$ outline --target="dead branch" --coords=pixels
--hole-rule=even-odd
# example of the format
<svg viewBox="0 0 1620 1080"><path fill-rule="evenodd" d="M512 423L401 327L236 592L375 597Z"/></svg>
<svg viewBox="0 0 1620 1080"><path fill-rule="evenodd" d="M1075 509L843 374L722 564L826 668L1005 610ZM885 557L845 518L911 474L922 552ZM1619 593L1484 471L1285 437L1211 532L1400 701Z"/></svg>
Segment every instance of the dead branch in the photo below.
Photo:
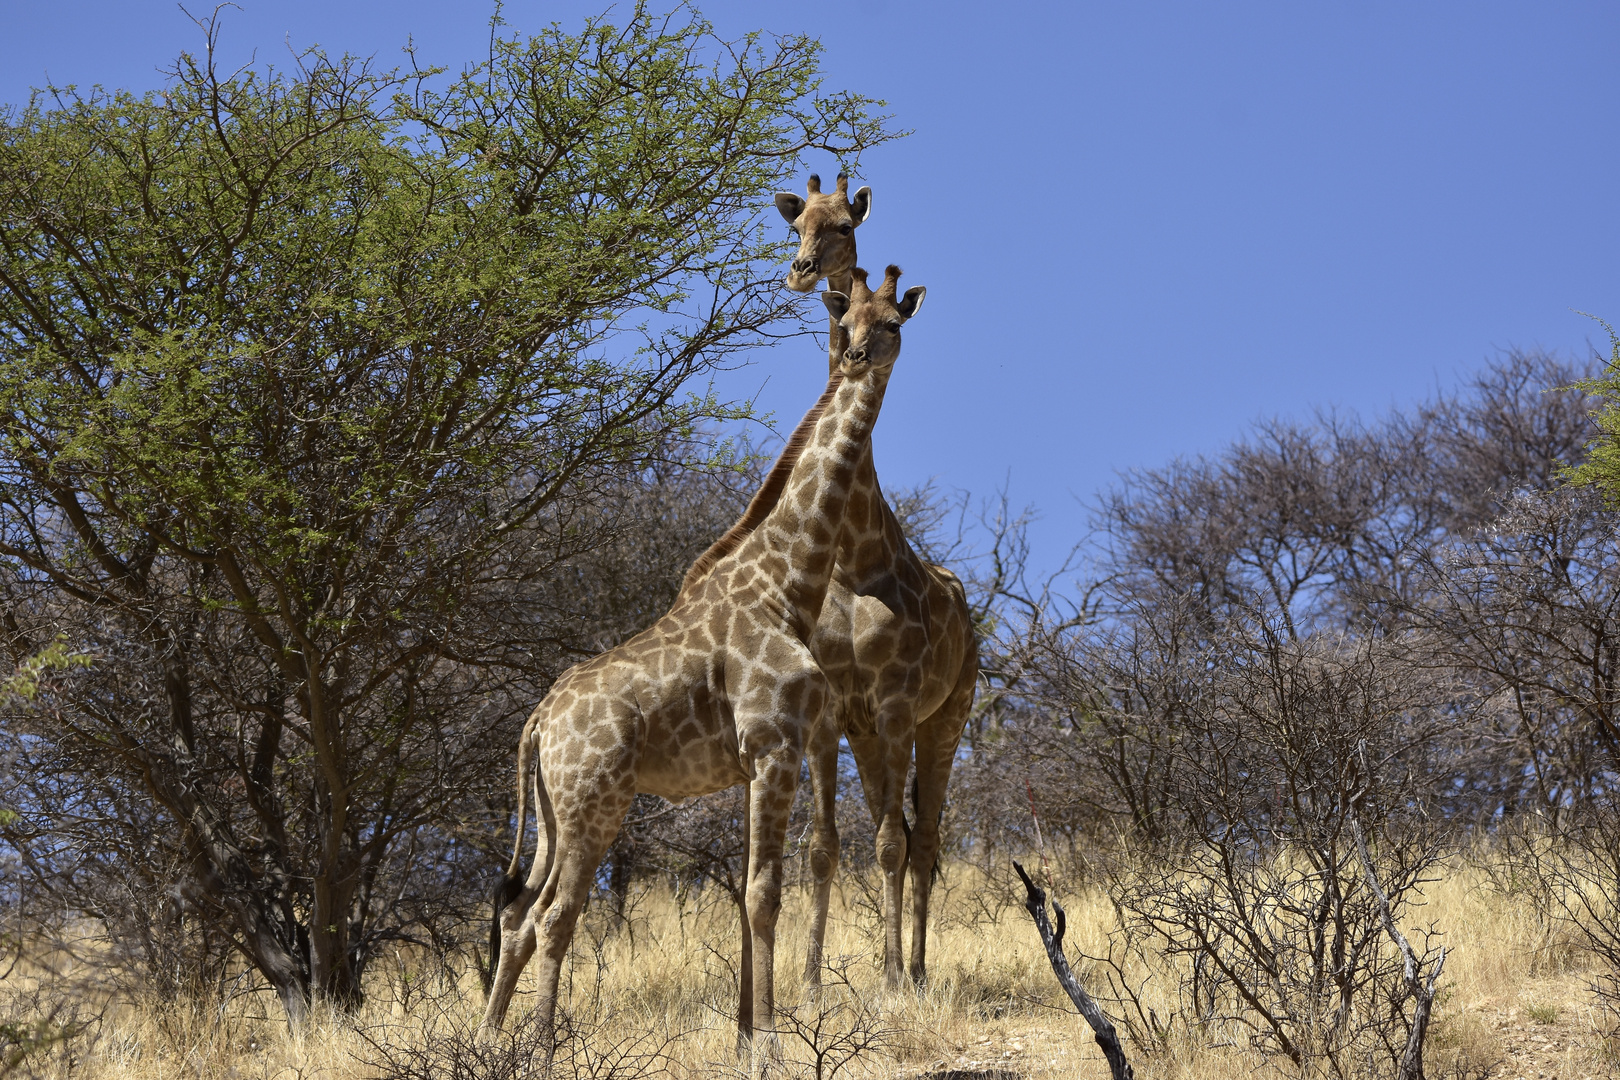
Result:
<svg viewBox="0 0 1620 1080"><path fill-rule="evenodd" d="M1094 1032L1095 1039L1109 1062L1112 1080L1134 1080L1134 1072L1124 1055L1114 1026L1095 1001L1079 983L1062 949L1062 939L1065 927L1065 912L1054 898L1053 907L1057 914L1057 928L1055 932L1046 914L1046 893L1037 886L1017 860L1012 863L1023 882L1027 893L1025 907L1031 913L1058 981Z"/></svg>

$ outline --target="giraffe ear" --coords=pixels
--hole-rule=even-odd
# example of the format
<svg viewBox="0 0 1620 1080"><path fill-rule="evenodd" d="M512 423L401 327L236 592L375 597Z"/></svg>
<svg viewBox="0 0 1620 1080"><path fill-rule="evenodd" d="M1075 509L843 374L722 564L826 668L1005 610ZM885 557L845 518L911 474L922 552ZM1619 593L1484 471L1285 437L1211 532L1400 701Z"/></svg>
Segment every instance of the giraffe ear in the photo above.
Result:
<svg viewBox="0 0 1620 1080"><path fill-rule="evenodd" d="M775 204L783 217L791 224L795 222L803 211L805 204L805 200L796 194L785 192L777 192L774 197Z"/></svg>
<svg viewBox="0 0 1620 1080"><path fill-rule="evenodd" d="M908 320L913 317L921 307L926 294L926 287L916 286L907 290L897 307L902 318Z"/></svg>
<svg viewBox="0 0 1620 1080"><path fill-rule="evenodd" d="M849 308L850 300L846 294L830 290L826 290L821 295L824 304L834 321L842 318Z"/></svg>
<svg viewBox="0 0 1620 1080"><path fill-rule="evenodd" d="M869 186L864 186L856 191L851 202L854 225L858 226L866 220L869 215L871 207L872 192Z"/></svg>

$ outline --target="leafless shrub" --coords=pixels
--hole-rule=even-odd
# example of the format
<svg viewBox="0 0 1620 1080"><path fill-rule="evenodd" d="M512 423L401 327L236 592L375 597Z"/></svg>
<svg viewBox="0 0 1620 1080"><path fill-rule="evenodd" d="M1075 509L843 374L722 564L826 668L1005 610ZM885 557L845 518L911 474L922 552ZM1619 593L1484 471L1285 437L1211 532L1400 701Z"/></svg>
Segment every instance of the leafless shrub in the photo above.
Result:
<svg viewBox="0 0 1620 1080"><path fill-rule="evenodd" d="M1362 1058L1398 1059L1412 1031L1415 1004L1396 945L1386 934L1386 909L1400 921L1437 865L1442 851L1422 817L1429 798L1428 744L1435 735L1430 683L1407 666L1391 643L1333 635L1293 641L1274 623L1252 619L1229 625L1172 751L1168 797L1187 826L1161 856L1120 863L1111 890L1134 947L1148 946L1169 962L1179 982L1180 1025L1216 1042L1239 1035L1261 1051L1280 1054L1302 1068L1347 1076ZM1163 1042L1169 1021L1137 1011L1138 1043ZM1366 821L1377 890L1359 860L1353 825Z"/></svg>
<svg viewBox="0 0 1620 1080"><path fill-rule="evenodd" d="M1611 1040L1620 1039L1620 801L1612 796L1568 810L1557 829L1516 831L1509 846L1509 860L1517 873L1533 882L1544 912L1565 935L1594 961L1596 969L1589 987L1599 1010L1607 1019Z"/></svg>
<svg viewBox="0 0 1620 1080"><path fill-rule="evenodd" d="M361 1029L360 1033L371 1049L367 1062L379 1080L535 1080L627 1080L668 1075L671 1060L669 1050L674 1037L668 1033L649 1031L617 1037L609 1036L602 1027L559 1010L553 1034L545 1034L531 1015L510 1023L491 1041L480 1040L473 1025L442 1012L425 1020L425 1036L416 1040L387 1025Z"/></svg>
<svg viewBox="0 0 1620 1080"><path fill-rule="evenodd" d="M970 731L974 761L962 772L969 785L986 778L974 801L1009 823L1029 815L1008 775L1028 775L1054 834L1080 839L1129 831L1135 839L1159 844L1181 828L1167 799L1167 765L1204 658L1233 616L1260 611L1288 639L1326 632L1396 636L1417 625L1434 644L1433 665L1445 678L1472 671L1457 694L1472 723L1434 763L1461 781L1451 787L1444 815L1456 826L1480 823L1533 798L1546 764L1565 755L1543 735L1581 726L1542 715L1560 700L1546 682L1523 705L1535 715L1519 720L1520 703L1505 695L1494 710L1477 711L1478 700L1531 681L1514 620L1515 589L1545 611L1534 619L1555 638L1570 627L1569 639L1523 642L1578 687L1583 671L1606 672L1596 648L1608 639L1601 617L1609 589L1600 521L1518 520L1504 534L1495 522L1526 518L1522 508L1555 483L1561 463L1581 459L1591 401L1577 393L1556 393L1588 369L1541 354L1512 354L1489 367L1461 391L1371 424L1325 413L1306 423L1267 421L1222 453L1131 472L1098 500L1092 541L1080 552L1076 582L1054 581L1035 589L997 576L985 667L995 683ZM1498 591L1473 598L1459 594L1458 559L1471 554L1510 576L1557 563L1538 536L1586 546L1570 569L1579 596L1525 580L1504 592L1488 574L1473 576ZM1018 539L993 530L999 565L1017 565ZM1589 776L1590 749L1568 756L1572 771ZM1589 715L1589 693L1564 713Z"/></svg>
<svg viewBox="0 0 1620 1080"><path fill-rule="evenodd" d="M866 1055L882 1053L891 1049L903 1034L873 998L858 991L849 978L850 968L857 958L839 957L828 960L828 972L817 1000L778 1011L777 1030L785 1045L784 1056L818 1080L831 1080L847 1066Z"/></svg>
<svg viewBox="0 0 1620 1080"><path fill-rule="evenodd" d="M0 1077L24 1080L71 1074L88 1051L101 1017L83 998L48 992L37 987L24 993L8 987L5 1003L0 1006Z"/></svg>
<svg viewBox="0 0 1620 1080"><path fill-rule="evenodd" d="M1141 926L1116 906L1116 923L1109 936L1106 952L1098 957L1076 949L1076 970L1140 1056L1150 1059L1167 1055L1178 1040L1193 1034L1185 1025L1190 1018L1182 1011L1162 1013L1151 1003L1149 987L1154 975L1138 963L1152 945L1144 940Z"/></svg>
<svg viewBox="0 0 1620 1080"><path fill-rule="evenodd" d="M1565 488L1550 492L1525 492L1510 497L1501 516L1435 552L1424 565L1430 599L1413 614L1434 648L1429 663L1463 672L1486 707L1479 710L1474 751L1466 764L1475 781L1500 795L1499 812L1509 819L1528 811L1552 817L1605 796L1620 775L1620 698L1614 691L1620 676L1620 548L1616 514L1590 489Z"/></svg>
<svg viewBox="0 0 1620 1080"><path fill-rule="evenodd" d="M970 729L971 759L958 772L972 799L956 825L986 854L1000 844L1035 849L1034 820L1078 873L1110 884L1122 919L1109 954L1088 960L1139 1049L1164 1051L1173 1040L1243 1037L1312 1069L1385 1071L1422 1043L1421 1011L1434 994L1440 937L1410 925L1422 886L1444 853L1532 808L1553 823L1611 790L1620 772L1612 746L1619 581L1613 515L1582 493L1554 492L1562 466L1583 456L1591 400L1560 392L1585 370L1542 354L1510 354L1458 392L1370 424L1324 413L1305 423L1265 422L1224 453L1131 473L1102 500L1073 585L1028 587L1019 575L994 577L985 668L994 683ZM1140 958L1150 951L1176 958L1182 1006L1167 1016L1149 1006ZM1017 564L1018 538L994 531L998 567ZM1368 844L1363 861L1351 826L1360 821ZM1510 887L1544 889L1521 872ZM1123 837L1132 858L1109 862Z"/></svg>

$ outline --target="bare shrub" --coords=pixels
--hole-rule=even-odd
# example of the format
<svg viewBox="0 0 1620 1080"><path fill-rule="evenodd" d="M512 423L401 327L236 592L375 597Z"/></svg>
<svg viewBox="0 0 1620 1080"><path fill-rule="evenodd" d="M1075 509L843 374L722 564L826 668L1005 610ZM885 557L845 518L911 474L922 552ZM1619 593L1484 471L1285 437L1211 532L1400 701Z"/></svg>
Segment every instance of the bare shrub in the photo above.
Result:
<svg viewBox="0 0 1620 1080"><path fill-rule="evenodd" d="M595 1024L558 1010L553 1033L546 1033L531 1013L508 1025L491 1041L480 1040L473 1025L442 1012L427 1019L421 1039L384 1025L360 1030L371 1050L367 1063L378 1080L532 1080L541 1076L553 1080L627 1080L668 1075L671 1062L669 1049L674 1037L669 1033L650 1031L614 1036Z"/></svg>
<svg viewBox="0 0 1620 1080"><path fill-rule="evenodd" d="M0 1077L26 1080L53 1075L70 1074L86 1052L101 1016L78 997L43 991L37 987L28 992L9 991L0 1007Z"/></svg>
<svg viewBox="0 0 1620 1080"><path fill-rule="evenodd" d="M1598 1011L1605 1017L1610 1040L1620 1040L1620 801L1611 796L1594 804L1579 806L1568 811L1556 830L1522 830L1513 834L1508 854L1516 872L1532 880L1546 916L1583 952L1594 962L1595 970L1589 986Z"/></svg>
<svg viewBox="0 0 1620 1080"><path fill-rule="evenodd" d="M1362 1061L1394 1061L1404 1052L1417 1012L1399 951L1386 932L1385 912L1402 921L1438 864L1442 849L1422 818L1429 795L1428 745L1437 733L1429 708L1436 689L1383 641L1327 636L1292 641L1273 623L1252 619L1229 624L1218 652L1206 655L1207 674L1171 754L1169 797L1187 827L1159 856L1119 862L1111 891L1133 946L1152 945L1179 981L1180 1025L1213 1041L1243 1038L1262 1052L1280 1054L1300 1067L1346 1076ZM1355 834L1356 821L1364 822L1378 889L1360 862ZM1138 1014L1144 1042L1162 1041L1165 1021Z"/></svg>
<svg viewBox="0 0 1620 1080"><path fill-rule="evenodd" d="M1550 492L1524 492L1510 498L1501 516L1434 553L1425 566L1430 600L1413 614L1435 648L1430 663L1462 672L1489 708L1479 711L1474 750L1466 763L1476 782L1500 795L1497 809L1509 818L1526 811L1557 817L1564 809L1590 803L1611 790L1620 770L1620 700L1613 689L1620 680L1620 554L1615 513L1595 491L1565 488Z"/></svg>
<svg viewBox="0 0 1620 1080"><path fill-rule="evenodd" d="M795 1007L781 1009L777 1019L777 1032L785 1044L785 1057L817 1080L833 1080L843 1069L863 1057L890 1051L904 1033L871 996L861 993L850 980L850 969L856 958L838 957L828 960L826 979L815 1000Z"/></svg>
<svg viewBox="0 0 1620 1080"><path fill-rule="evenodd" d="M1505 695L1494 711L1469 712L1473 730L1455 726L1450 749L1434 760L1460 782L1441 792L1447 819L1460 825L1490 822L1497 811L1570 789L1565 773L1591 777L1592 748L1544 738L1601 726L1581 672L1609 677L1598 647L1611 638L1605 624L1612 550L1592 517L1525 519L1524 503L1556 483L1561 463L1581 460L1591 400L1580 393L1555 393L1591 368L1542 354L1513 353L1488 367L1460 391L1372 423L1324 413L1305 422L1265 421L1222 452L1128 473L1097 501L1092 535L1078 553L1075 578L1030 588L1021 581L1019 530L989 528L996 542L980 576L990 584L984 669L994 682L968 732L973 759L961 773L984 815L1019 843L1028 808L1009 776L1030 778L1051 834L1083 846L1121 831L1155 845L1182 829L1168 793L1168 766L1205 659L1232 618L1261 611L1287 639L1325 632L1395 636L1417 626L1437 645L1429 661L1449 676L1465 672L1458 709L1503 690L1530 692L1523 705ZM1558 555L1541 537L1583 548L1570 569L1575 589L1553 590ZM1519 643L1511 592L1540 607L1528 629L1551 638ZM1455 576L1464 556L1499 568L1500 584L1481 571L1465 582ZM1582 696L1562 707L1549 679L1566 678ZM1523 520L1504 531L1490 524L1506 512ZM1469 581L1498 590L1468 597ZM1520 644L1557 664L1526 658Z"/></svg>

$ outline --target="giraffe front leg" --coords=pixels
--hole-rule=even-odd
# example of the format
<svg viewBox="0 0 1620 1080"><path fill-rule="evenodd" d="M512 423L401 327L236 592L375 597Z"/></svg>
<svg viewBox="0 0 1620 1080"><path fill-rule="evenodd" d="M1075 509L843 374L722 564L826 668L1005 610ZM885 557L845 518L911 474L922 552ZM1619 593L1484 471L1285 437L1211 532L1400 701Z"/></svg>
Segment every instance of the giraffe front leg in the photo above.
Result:
<svg viewBox="0 0 1620 1080"><path fill-rule="evenodd" d="M744 790L742 821L743 833L741 846L743 862L740 875L740 884L732 891L738 907L741 944L739 961L738 1028L736 1048L739 1059L745 1059L753 1039L753 941L747 903L748 871L751 831L751 790L746 784Z"/></svg>
<svg viewBox="0 0 1620 1080"><path fill-rule="evenodd" d="M839 865L840 847L835 814L839 735L836 722L831 715L824 715L812 731L807 754L812 792L813 828L809 857L812 880L812 907L804 976L808 996L813 1002L819 994L823 962L825 934L832 881Z"/></svg>
<svg viewBox="0 0 1620 1080"><path fill-rule="evenodd" d="M755 778L750 785L747 904L752 941L753 995L753 1063L756 1076L781 1056L775 1028L774 967L776 927L781 905L784 848L788 819L797 783L801 754L795 750L775 753L756 760Z"/></svg>
<svg viewBox="0 0 1620 1080"><path fill-rule="evenodd" d="M898 988L904 967L900 944L904 876L909 840L903 814L905 780L910 763L911 744L908 733L901 738L890 721L887 727L881 714L873 732L865 735L849 734L848 739L861 779L862 787L875 828L875 855L883 880L883 908L885 987L891 990Z"/></svg>

